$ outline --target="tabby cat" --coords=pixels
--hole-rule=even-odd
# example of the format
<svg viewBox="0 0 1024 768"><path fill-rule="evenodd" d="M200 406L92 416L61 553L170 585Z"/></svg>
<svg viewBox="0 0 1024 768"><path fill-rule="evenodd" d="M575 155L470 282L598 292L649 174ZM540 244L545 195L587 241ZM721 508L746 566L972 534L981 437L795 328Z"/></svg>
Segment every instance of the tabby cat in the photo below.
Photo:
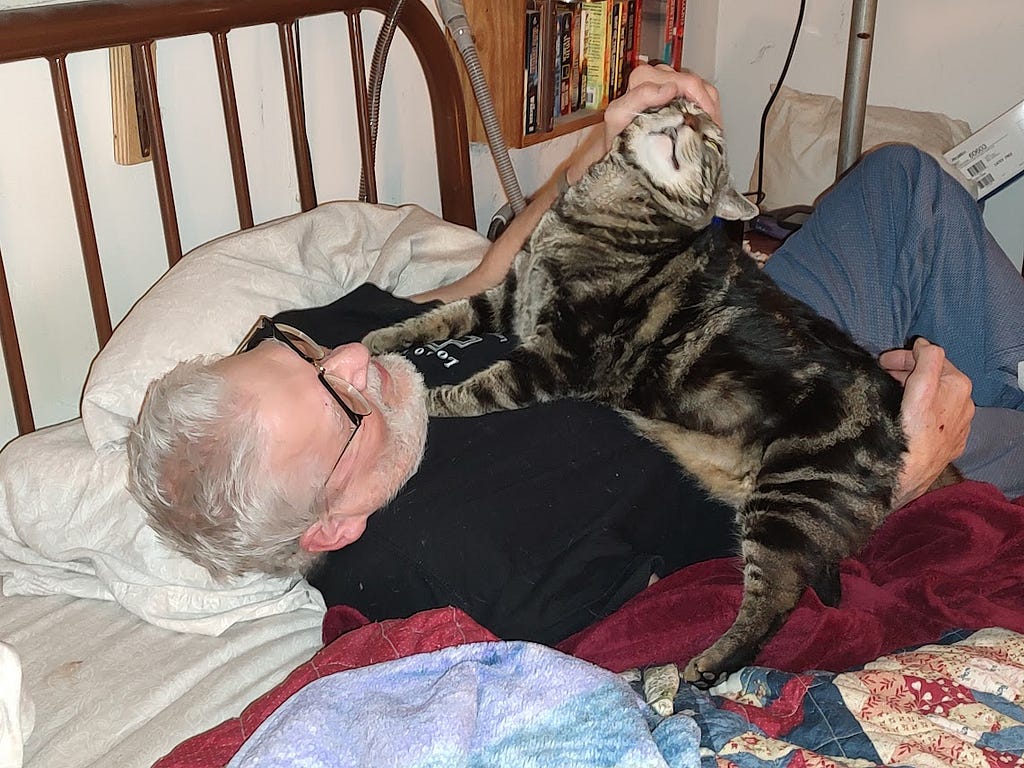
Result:
<svg viewBox="0 0 1024 768"><path fill-rule="evenodd" d="M458 384L430 390L429 413L439 416L471 416L563 398L593 399L619 410L643 435L661 446L713 494L735 506L744 568L744 591L737 619L722 637L688 663L683 676L702 686L751 661L795 606L804 588L811 585L826 604L836 605L840 597L839 561L859 548L890 511L906 444L899 417L901 388L872 357L832 323L781 291L743 250L723 236L711 219L749 219L758 209L729 186L721 129L693 103L679 101L638 115L605 155L548 210L502 285L369 335L363 340L375 354L433 340L487 332L513 334L520 340L508 358Z"/></svg>

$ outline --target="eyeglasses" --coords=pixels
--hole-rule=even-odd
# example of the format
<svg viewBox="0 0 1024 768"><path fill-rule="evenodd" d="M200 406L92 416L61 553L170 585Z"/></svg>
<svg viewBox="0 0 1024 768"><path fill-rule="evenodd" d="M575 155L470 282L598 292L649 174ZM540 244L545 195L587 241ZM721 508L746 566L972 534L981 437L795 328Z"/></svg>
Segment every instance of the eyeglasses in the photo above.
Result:
<svg viewBox="0 0 1024 768"><path fill-rule="evenodd" d="M327 372L322 363L328 351L301 331L289 325L278 323L266 316L261 315L232 355L250 351L263 341L273 338L281 342L316 369L319 381L337 403L350 421L352 429L335 463L327 477L327 481L333 474L360 427L364 418L372 413L373 409L361 392L348 382Z"/></svg>

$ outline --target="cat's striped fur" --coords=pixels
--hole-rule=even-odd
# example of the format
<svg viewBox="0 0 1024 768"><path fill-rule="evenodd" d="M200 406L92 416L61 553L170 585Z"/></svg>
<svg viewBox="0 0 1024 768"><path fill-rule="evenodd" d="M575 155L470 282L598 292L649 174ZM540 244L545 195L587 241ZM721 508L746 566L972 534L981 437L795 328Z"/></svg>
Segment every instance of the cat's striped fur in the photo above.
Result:
<svg viewBox="0 0 1024 768"><path fill-rule="evenodd" d="M839 561L859 548L890 511L906 444L899 417L901 386L839 328L778 289L748 255L709 225L713 216L748 219L757 209L730 188L719 128L695 106L682 101L638 116L601 160L546 213L506 281L483 294L439 308L403 324L369 334L365 341L375 353L426 341L489 331L516 335L520 342L508 358L459 384L429 391L429 409L436 416L476 415L561 398L595 399L621 411L641 433L662 446L715 495L735 505L744 569L744 594L736 621L716 643L689 663L684 677L703 685L752 660L765 641L777 630L809 584L828 605L839 601Z"/></svg>

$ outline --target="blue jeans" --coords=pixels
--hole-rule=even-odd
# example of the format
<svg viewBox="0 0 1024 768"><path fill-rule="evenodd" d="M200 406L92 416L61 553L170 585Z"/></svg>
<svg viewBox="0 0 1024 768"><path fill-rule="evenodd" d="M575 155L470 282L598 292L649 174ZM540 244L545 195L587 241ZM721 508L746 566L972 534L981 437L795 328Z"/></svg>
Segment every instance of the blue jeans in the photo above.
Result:
<svg viewBox="0 0 1024 768"><path fill-rule="evenodd" d="M1018 380L1018 365L1024 358L1024 280L984 227L979 206L931 157L909 146L893 145L871 152L822 198L814 214L770 259L765 271L786 291L836 322L873 353L902 346L912 337L922 336L944 348L950 361L972 379L976 412L967 447L957 465L967 477L993 483L1011 498L1024 495L1024 394Z"/></svg>

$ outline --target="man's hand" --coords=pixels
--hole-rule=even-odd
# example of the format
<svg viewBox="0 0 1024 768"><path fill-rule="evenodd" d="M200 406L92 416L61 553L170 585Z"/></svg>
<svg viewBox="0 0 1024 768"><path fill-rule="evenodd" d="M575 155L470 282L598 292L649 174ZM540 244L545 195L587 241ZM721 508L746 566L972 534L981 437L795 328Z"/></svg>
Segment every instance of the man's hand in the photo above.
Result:
<svg viewBox="0 0 1024 768"><path fill-rule="evenodd" d="M595 133L574 155L566 171L567 180L572 184L581 178L588 168L610 149L615 138L632 120L637 114L651 108L662 106L677 98L685 98L696 103L721 125L721 110L718 91L714 86L688 70L677 71L664 64L654 66L640 64L630 72L627 90L622 96L610 102L605 111L602 130Z"/></svg>
<svg viewBox="0 0 1024 768"><path fill-rule="evenodd" d="M961 455L966 445L974 412L970 379L947 360L943 349L919 337L911 350L891 350L880 355L881 366L905 387L901 407L902 424L908 441L908 451L905 455L895 507L902 506L925 492L947 465Z"/></svg>

